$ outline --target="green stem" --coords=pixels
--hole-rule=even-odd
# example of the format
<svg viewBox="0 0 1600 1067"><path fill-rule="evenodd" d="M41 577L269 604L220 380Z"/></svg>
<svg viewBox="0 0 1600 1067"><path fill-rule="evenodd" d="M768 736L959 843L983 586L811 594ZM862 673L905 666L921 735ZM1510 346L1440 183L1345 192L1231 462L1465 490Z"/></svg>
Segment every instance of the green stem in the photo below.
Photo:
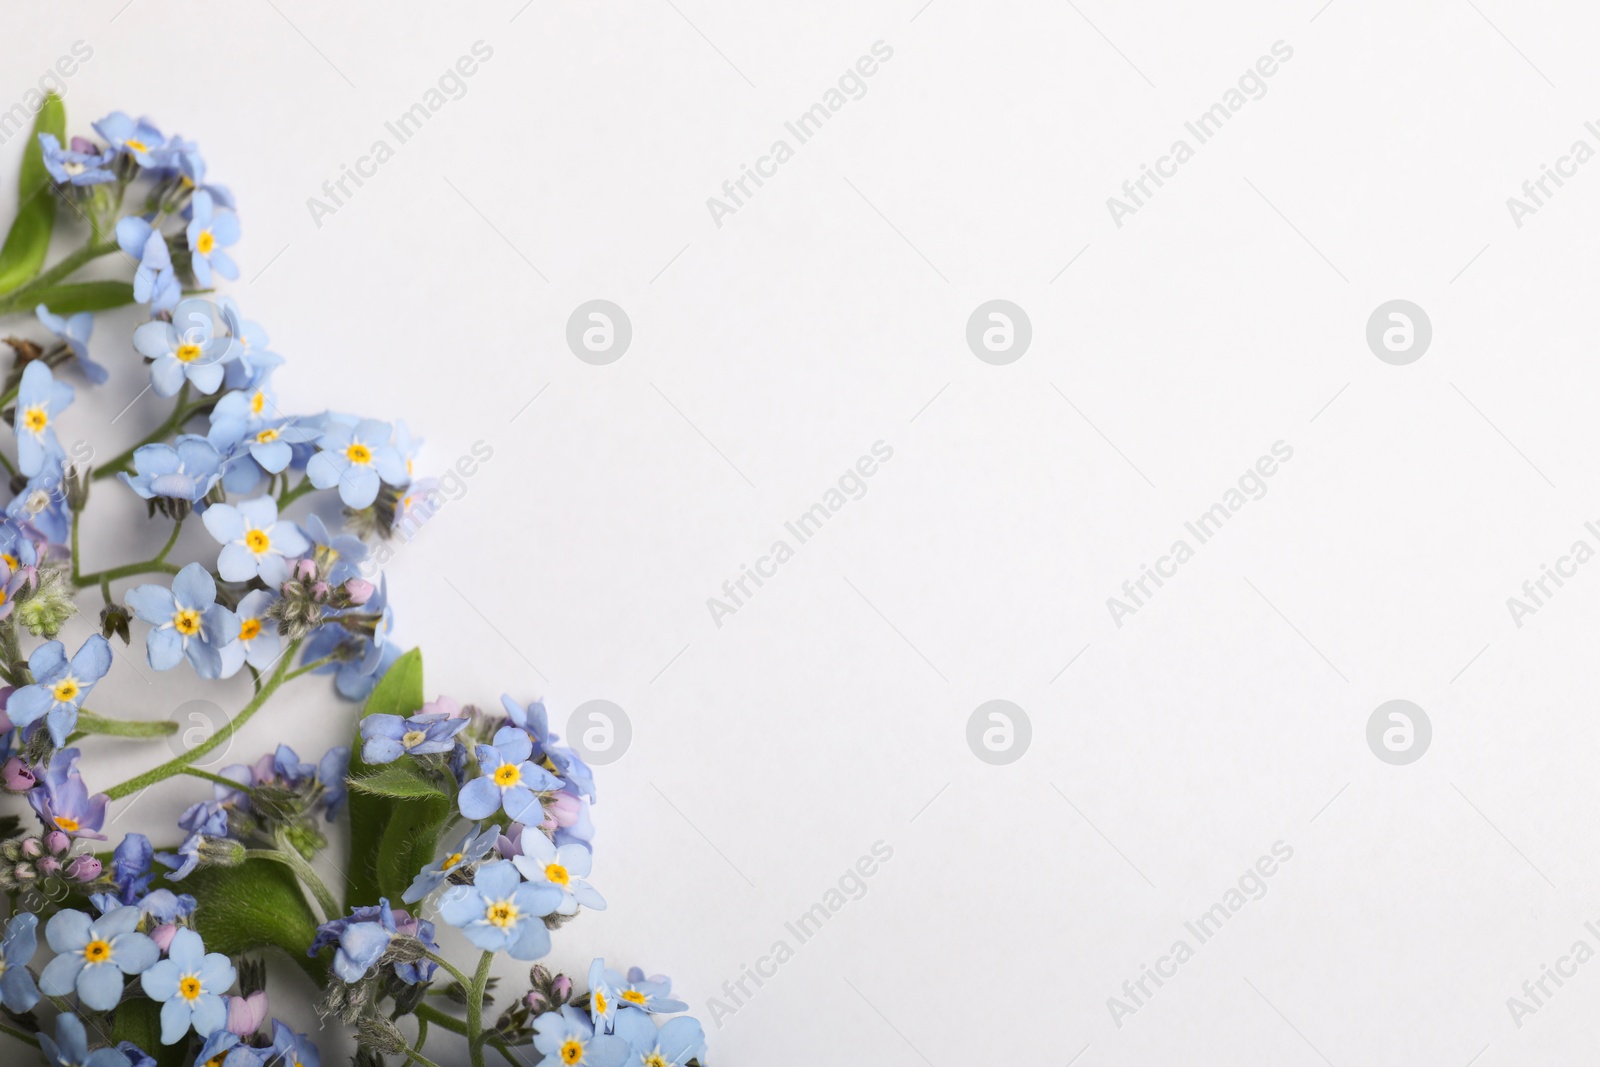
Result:
<svg viewBox="0 0 1600 1067"><path fill-rule="evenodd" d="M25 1032L14 1028L6 1024L0 1023L0 1032L28 1043L35 1047L40 1047L40 1043L37 1036L28 1034Z"/></svg>
<svg viewBox="0 0 1600 1067"><path fill-rule="evenodd" d="M78 718L78 729L83 733L135 738L153 738L172 734L178 729L178 723L169 720L146 721L129 721L107 718L80 707Z"/></svg>
<svg viewBox="0 0 1600 1067"><path fill-rule="evenodd" d="M439 1065L422 1054L420 1050L415 1048L408 1048L406 1051L407 1059L400 1067L406 1067L413 1062L419 1064L423 1067L439 1067ZM419 1030L418 1046L421 1045L426 1032L426 1024L421 1024Z"/></svg>
<svg viewBox="0 0 1600 1067"><path fill-rule="evenodd" d="M245 859L264 859L279 863L289 868L316 898L326 920L331 920L341 915L342 911L337 901L322 880L304 857L300 855L280 832L276 839L279 846L275 849L249 849L245 851Z"/></svg>
<svg viewBox="0 0 1600 1067"><path fill-rule="evenodd" d="M181 568L174 564L170 564L158 559L153 559L74 577L75 585L79 588L149 573L177 574Z"/></svg>
<svg viewBox="0 0 1600 1067"><path fill-rule="evenodd" d="M479 964L468 994L468 1008L467 1028L472 1067L484 1067L483 1046L490 1034L484 1031L482 1025L483 999L495 953L486 950L480 957Z"/></svg>
<svg viewBox="0 0 1600 1067"><path fill-rule="evenodd" d="M191 767L182 768L181 773L201 779L207 780L219 785L248 794L253 791L252 787L235 781L223 776Z"/></svg>
<svg viewBox="0 0 1600 1067"><path fill-rule="evenodd" d="M414 1012L419 1021L425 1021L464 1036L467 1032L466 1024L445 1012L426 1004L422 1004L417 1007Z"/></svg>
<svg viewBox="0 0 1600 1067"><path fill-rule="evenodd" d="M50 287L93 260L116 251L118 247L115 241L98 242L91 240L81 248L65 257L53 267L37 275L34 279L0 299L0 315L9 314L29 306L31 294Z"/></svg>
<svg viewBox="0 0 1600 1067"><path fill-rule="evenodd" d="M340 657L336 654L331 654L305 664L288 674L283 680L287 682L314 671L319 668L330 663L336 662Z"/></svg>
<svg viewBox="0 0 1600 1067"><path fill-rule="evenodd" d="M180 428L188 418L204 408L214 404L214 398L207 398L188 406L189 385L186 381L177 395L172 413L163 423L140 441L102 466L92 471L91 480L98 480L126 470L138 448L161 441Z"/></svg>
<svg viewBox="0 0 1600 1067"><path fill-rule="evenodd" d="M4 466L5 470L14 477L17 473L15 468L9 459L0 451L0 466Z"/></svg>
<svg viewBox="0 0 1600 1067"><path fill-rule="evenodd" d="M280 511L284 510L291 503L310 492L315 490L315 486L311 484L310 479L306 475L293 489L288 489L279 496L277 503ZM287 484L287 474L285 478Z"/></svg>
<svg viewBox="0 0 1600 1067"><path fill-rule="evenodd" d="M462 972L442 956L430 952L425 954L426 958L438 965L453 977L465 992L469 990L472 981ZM435 1022L441 1021L434 1018Z"/></svg>
<svg viewBox="0 0 1600 1067"><path fill-rule="evenodd" d="M289 672L289 666L298 650L302 640L297 639L288 646L272 676L243 708L225 725L196 747L166 763L111 788L107 793L109 799L116 800L184 771L187 767L225 742L257 712L284 681Z"/></svg>

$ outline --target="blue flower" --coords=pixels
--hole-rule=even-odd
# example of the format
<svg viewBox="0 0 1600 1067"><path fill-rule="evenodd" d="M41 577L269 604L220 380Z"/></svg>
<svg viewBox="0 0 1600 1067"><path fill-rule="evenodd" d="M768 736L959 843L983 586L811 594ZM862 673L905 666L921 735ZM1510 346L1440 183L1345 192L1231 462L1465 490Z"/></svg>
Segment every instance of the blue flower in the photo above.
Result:
<svg viewBox="0 0 1600 1067"><path fill-rule="evenodd" d="M224 1028L214 1031L205 1041L194 1062L199 1067L262 1067L264 1062L261 1054L266 1050L258 1050L242 1043L239 1036Z"/></svg>
<svg viewBox="0 0 1600 1067"><path fill-rule="evenodd" d="M390 666L398 659L401 653L399 646L387 640L381 646L375 645L369 639L353 634L336 624L327 624L314 631L306 641L301 656L302 665L309 664L341 650L352 658L337 660L316 668L313 673L321 674L336 673L336 690L348 700L364 700ZM376 650L377 662L371 670L362 669L369 652Z"/></svg>
<svg viewBox="0 0 1600 1067"><path fill-rule="evenodd" d="M154 584L139 586L127 592L124 599L136 616L154 626L147 638L148 661L155 670L170 669L186 656L200 677L210 679L220 678L222 661L219 649L239 636L239 621L233 612L217 604L215 582L202 565L190 562L175 576L170 590Z"/></svg>
<svg viewBox="0 0 1600 1067"><path fill-rule="evenodd" d="M390 443L391 431L389 424L376 420L362 420L354 426L336 424L327 429L317 441L320 450L307 463L307 473L316 489L326 489L338 486L341 499L346 506L357 509L368 507L376 498L381 481L396 487L404 487L409 481L403 458Z"/></svg>
<svg viewBox="0 0 1600 1067"><path fill-rule="evenodd" d="M290 568L284 557L298 557L309 550L310 544L293 522L279 521L276 500L268 495L234 505L214 504L204 512L203 521L207 529L223 547L218 560L218 573L224 581L243 582L258 576L269 586L277 587L289 579Z"/></svg>
<svg viewBox="0 0 1600 1067"><path fill-rule="evenodd" d="M612 971L606 971L608 980L616 990L617 1000L650 1013L673 1013L686 1011L688 1007L686 1003L671 997L671 979L663 975L646 976L640 967L630 967L625 977Z"/></svg>
<svg viewBox="0 0 1600 1067"><path fill-rule="evenodd" d="M138 975L157 962L161 952L152 939L135 929L142 915L136 907L118 907L94 921L82 911L62 910L52 917L46 927L47 940L56 954L40 976L40 989L46 996L65 996L75 991L83 1005L98 1011L112 1010L122 998L124 975Z"/></svg>
<svg viewBox="0 0 1600 1067"><path fill-rule="evenodd" d="M272 1063L280 1063L287 1067L320 1067L320 1053L314 1042L306 1035L298 1034L283 1022L273 1019Z"/></svg>
<svg viewBox="0 0 1600 1067"><path fill-rule="evenodd" d="M495 734L492 745L479 745L476 749L481 775L464 786L458 797L460 811L467 819L478 820L489 817L497 810L503 810L512 821L540 822L543 818L542 805L535 791L550 791L559 788L559 780L542 768L528 761L533 746L526 733L514 727L503 727Z"/></svg>
<svg viewBox="0 0 1600 1067"><path fill-rule="evenodd" d="M228 957L220 953L206 953L201 936L191 929L179 929L168 947L167 958L152 965L141 974L141 985L146 995L163 1005L160 1011L162 1044L171 1045L182 1039L191 1027L202 1037L207 1037L226 1023L226 1006L222 996L234 983L237 972Z"/></svg>
<svg viewBox="0 0 1600 1067"><path fill-rule="evenodd" d="M213 284L213 272L231 280L238 278L238 267L223 249L234 244L239 238L240 230L237 216L230 210L216 207L211 194L203 189L195 192L191 202L191 219L186 233L192 256L192 266L196 279L202 286L209 287Z"/></svg>
<svg viewBox="0 0 1600 1067"><path fill-rule="evenodd" d="M54 181L64 185L84 186L115 181L115 174L105 167L115 159L115 152L109 150L101 151L93 143L81 138L73 138L70 148L65 148L53 133L40 133L38 137L42 152L42 162Z"/></svg>
<svg viewBox="0 0 1600 1067"><path fill-rule="evenodd" d="M152 313L173 310L181 297L181 286L176 275L165 238L142 217L130 215L120 220L115 228L118 246L129 256L138 260L133 283L133 296L138 303L149 305Z"/></svg>
<svg viewBox="0 0 1600 1067"><path fill-rule="evenodd" d="M55 380L48 366L38 360L28 363L21 377L15 406L14 425L18 446L18 467L22 474L32 477L40 473L48 463L58 462L64 456L56 436L52 421L73 401L74 391L70 385Z"/></svg>
<svg viewBox="0 0 1600 1067"><path fill-rule="evenodd" d="M393 937L399 935L417 938L431 951L434 947L432 923L413 918L406 911L392 909L386 898L380 898L379 905L353 908L351 915L322 924L306 953L312 957L329 945L337 945L332 969L341 980L351 983L361 980L379 963ZM394 973L410 984L429 980L436 965L424 959L413 963L396 964Z"/></svg>
<svg viewBox="0 0 1600 1067"><path fill-rule="evenodd" d="M52 741L58 746L65 744L67 736L75 729L81 704L96 683L108 673L112 660L112 651L106 637L96 634L88 638L69 663L61 641L49 641L39 646L29 657L29 669L35 680L34 684L21 687L10 696L6 709L14 725L25 728L42 717L46 717Z"/></svg>
<svg viewBox="0 0 1600 1067"><path fill-rule="evenodd" d="M109 371L89 357L88 343L93 327L93 313L81 312L65 317L51 313L46 305L42 303L36 306L35 313L41 323L67 345L87 378L94 384L102 384L109 379Z"/></svg>
<svg viewBox="0 0 1600 1067"><path fill-rule="evenodd" d="M62 474L63 466L48 465L36 475L30 478L22 490L6 505L5 512L8 518L42 535L41 540L56 544L63 544L69 535L70 521L66 505L66 492Z"/></svg>
<svg viewBox="0 0 1600 1067"><path fill-rule="evenodd" d="M427 896L445 882L451 872L463 866L472 864L483 858L497 843L500 831L499 825L494 825L480 833L470 828L450 853L423 868L403 895L404 902L412 903Z"/></svg>
<svg viewBox="0 0 1600 1067"><path fill-rule="evenodd" d="M306 529L315 546L317 556L331 558L332 564L326 579L330 585L338 585L350 579L362 576L358 566L366 560L368 553L366 545L356 536L342 533L332 536L319 516L313 513L307 517Z"/></svg>
<svg viewBox="0 0 1600 1067"><path fill-rule="evenodd" d="M235 341L226 334L218 308L208 300L191 298L175 305L172 322L156 319L141 325L134 332L133 343L136 350L153 361L150 367L152 387L157 395L167 398L176 395L186 379L202 393L214 394L223 383L225 371L222 365L235 355Z"/></svg>
<svg viewBox="0 0 1600 1067"><path fill-rule="evenodd" d="M317 779L324 789L322 803L326 820L333 821L337 816L347 796L347 781L351 749L347 746L336 746L328 750L319 762L316 774Z"/></svg>
<svg viewBox="0 0 1600 1067"><path fill-rule="evenodd" d="M57 1017L55 1039L42 1032L38 1035L42 1052L52 1067L130 1067L129 1057L118 1048L105 1047L89 1051L86 1028L78 1016L69 1012L64 1012Z"/></svg>
<svg viewBox="0 0 1600 1067"><path fill-rule="evenodd" d="M26 534L20 521L11 520L0 523L0 560L14 571L26 566L31 567L38 563L38 548Z"/></svg>
<svg viewBox="0 0 1600 1067"><path fill-rule="evenodd" d="M556 912L562 915L575 915L581 906L593 910L605 910L606 904L600 893L583 880L591 870L592 856L588 848L578 842L557 846L536 826L523 828L520 840L521 853L511 861L530 883L551 885L562 892L562 901Z"/></svg>
<svg viewBox="0 0 1600 1067"><path fill-rule="evenodd" d="M116 1049L124 1054L131 1067L158 1067L158 1061L138 1046L132 1042L124 1040L117 1043Z"/></svg>
<svg viewBox="0 0 1600 1067"><path fill-rule="evenodd" d="M281 641L277 621L268 616L267 611L278 598L274 592L263 590L253 590L241 599L235 611L239 623L238 640L221 648L223 666L221 677L231 677L247 662L259 671L264 671L276 663L281 651Z"/></svg>
<svg viewBox="0 0 1600 1067"><path fill-rule="evenodd" d="M668 1020L658 1029L655 1022L645 1011L634 1008L625 1008L618 1012L614 1034L630 1046L632 1054L625 1062L631 1067L680 1067L703 1052L705 1044L704 1033L698 1021L688 1016Z"/></svg>
<svg viewBox="0 0 1600 1067"><path fill-rule="evenodd" d="M235 302L231 297L223 296L218 300L230 333L238 343L238 357L228 365L227 382L230 389L253 392L275 368L282 365L284 359L268 349L270 342L266 331L256 323L243 319Z"/></svg>
<svg viewBox="0 0 1600 1067"><path fill-rule="evenodd" d="M117 151L132 156L139 165L146 167L158 165L156 155L167 140L146 116L135 120L123 112L115 111L93 124L93 128Z"/></svg>
<svg viewBox="0 0 1600 1067"><path fill-rule="evenodd" d="M118 888L117 898L122 904L133 905L146 894L151 878L151 865L153 857L153 847L149 839L141 833L129 832L113 853L111 878Z"/></svg>
<svg viewBox="0 0 1600 1067"><path fill-rule="evenodd" d="M630 1050L627 1041L614 1035L596 1034L590 1020L580 1011L568 1005L559 1010L542 1014L534 1020L534 1045L549 1061L572 1067L620 1067L627 1061Z"/></svg>
<svg viewBox="0 0 1600 1067"><path fill-rule="evenodd" d="M7 924L3 940L0 944L0 1004L13 1013L26 1013L39 1001L40 995L28 966L37 950L37 916L28 912L18 912Z"/></svg>
<svg viewBox="0 0 1600 1067"><path fill-rule="evenodd" d="M360 731L363 740L362 759L370 765L391 762L404 754L419 755L450 752L454 747L456 735L470 723L466 718L450 718L444 715L420 715L409 718L386 714L369 714L361 720Z"/></svg>
<svg viewBox="0 0 1600 1067"><path fill-rule="evenodd" d="M176 446L160 443L145 445L134 451L133 461L136 473L132 477L126 472L119 472L119 478L142 498L148 500L158 496L186 500L193 505L204 499L221 476L221 455L205 438L194 435L183 435L177 438Z"/></svg>
<svg viewBox="0 0 1600 1067"><path fill-rule="evenodd" d="M497 861L478 868L473 885L452 885L440 899L438 912L443 920L459 928L474 945L486 951L505 951L513 958L521 960L539 959L550 951L551 941L543 917L554 912L561 902L561 892L550 885L536 885L522 882L516 868L508 862Z"/></svg>

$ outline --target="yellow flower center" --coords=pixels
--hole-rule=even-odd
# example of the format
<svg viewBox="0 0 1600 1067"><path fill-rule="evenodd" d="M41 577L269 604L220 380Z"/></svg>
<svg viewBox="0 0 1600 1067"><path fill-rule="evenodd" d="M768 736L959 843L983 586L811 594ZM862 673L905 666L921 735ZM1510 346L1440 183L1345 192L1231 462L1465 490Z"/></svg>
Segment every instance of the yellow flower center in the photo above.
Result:
<svg viewBox="0 0 1600 1067"><path fill-rule="evenodd" d="M32 407L25 409L23 415L23 424L26 429L35 434L40 433L48 426L49 418L47 410L42 407Z"/></svg>
<svg viewBox="0 0 1600 1067"><path fill-rule="evenodd" d="M210 230L202 230L196 240L196 251L203 255L208 254L213 251L215 244L215 240L214 236Z"/></svg>
<svg viewBox="0 0 1600 1067"><path fill-rule="evenodd" d="M197 999L203 992L202 984L197 975L186 975L180 981L178 989L179 995L190 1001Z"/></svg>
<svg viewBox="0 0 1600 1067"><path fill-rule="evenodd" d="M266 403L266 398L263 390L258 390L252 397L250 403L252 413L258 415L263 411Z"/></svg>
<svg viewBox="0 0 1600 1067"><path fill-rule="evenodd" d="M182 609L173 616L173 625L178 632L185 636L192 636L200 631L201 625L201 616L199 612L193 609Z"/></svg>
<svg viewBox="0 0 1600 1067"><path fill-rule="evenodd" d="M463 854L459 852L455 852L445 858L441 866L441 871L448 871L460 863L464 858Z"/></svg>
<svg viewBox="0 0 1600 1067"><path fill-rule="evenodd" d="M259 620L254 618L246 618L241 621L239 639L246 641L251 640L259 636L262 628Z"/></svg>
<svg viewBox="0 0 1600 1067"><path fill-rule="evenodd" d="M501 765L494 771L493 778L494 783L502 788L509 788L519 783L521 775L520 768L517 764L507 763Z"/></svg>
<svg viewBox="0 0 1600 1067"><path fill-rule="evenodd" d="M621 998L631 1004L642 1007L646 1005L648 1000L647 996L639 991L631 989L621 992Z"/></svg>
<svg viewBox="0 0 1600 1067"><path fill-rule="evenodd" d="M560 1056L563 1064L571 1065L580 1063L583 1057L583 1045L575 1038L570 1038L560 1047Z"/></svg>
<svg viewBox="0 0 1600 1067"><path fill-rule="evenodd" d="M77 697L81 688L77 680L69 676L60 680L53 688L52 695L57 702L69 703Z"/></svg>
<svg viewBox="0 0 1600 1067"><path fill-rule="evenodd" d="M593 1000L596 1011L603 1016L607 1011L607 1000L603 991L596 990L593 995Z"/></svg>
<svg viewBox="0 0 1600 1067"><path fill-rule="evenodd" d="M370 463L372 458L371 450L363 444L353 442L346 450L347 457L352 463L364 465Z"/></svg>
<svg viewBox="0 0 1600 1067"><path fill-rule="evenodd" d="M652 1052L643 1056L642 1063L643 1067L670 1067L664 1057L657 1052Z"/></svg>
<svg viewBox="0 0 1600 1067"><path fill-rule="evenodd" d="M411 730L404 733L401 739L401 743L405 748L410 749L415 747L423 742L426 738L426 732L419 730Z"/></svg>
<svg viewBox="0 0 1600 1067"><path fill-rule="evenodd" d="M56 826L60 829L69 833L77 831L81 824L76 820L70 817L64 816L57 816L55 819Z"/></svg>
<svg viewBox="0 0 1600 1067"><path fill-rule="evenodd" d="M248 531L245 536L245 545L253 552L259 554L268 551L271 546L270 537L264 530L254 529Z"/></svg>
<svg viewBox="0 0 1600 1067"><path fill-rule="evenodd" d="M131 151L140 152L144 152L148 151L148 146L139 140L133 139L129 139L125 141L125 147Z"/></svg>
<svg viewBox="0 0 1600 1067"><path fill-rule="evenodd" d="M487 921L494 925L503 929L515 925L519 916L519 911L515 904L508 900L489 903L486 913Z"/></svg>
<svg viewBox="0 0 1600 1067"><path fill-rule="evenodd" d="M202 354L202 350L199 345L192 343L183 343L178 346L174 353L175 358L184 363L190 363L198 359Z"/></svg>
<svg viewBox="0 0 1600 1067"><path fill-rule="evenodd" d="M6 565L10 568L14 570L19 566L20 561L16 556L10 553L0 553L0 559L3 559Z"/></svg>
<svg viewBox="0 0 1600 1067"><path fill-rule="evenodd" d="M552 883L563 887L569 884L570 878L567 868L557 863L548 864L544 872L547 879Z"/></svg>
<svg viewBox="0 0 1600 1067"><path fill-rule="evenodd" d="M224 1052L216 1055L206 1061L204 1067L222 1067L228 1053Z"/></svg>
<svg viewBox="0 0 1600 1067"><path fill-rule="evenodd" d="M96 939L90 941L83 950L84 959L91 964L102 963L111 957L111 945L103 940Z"/></svg>

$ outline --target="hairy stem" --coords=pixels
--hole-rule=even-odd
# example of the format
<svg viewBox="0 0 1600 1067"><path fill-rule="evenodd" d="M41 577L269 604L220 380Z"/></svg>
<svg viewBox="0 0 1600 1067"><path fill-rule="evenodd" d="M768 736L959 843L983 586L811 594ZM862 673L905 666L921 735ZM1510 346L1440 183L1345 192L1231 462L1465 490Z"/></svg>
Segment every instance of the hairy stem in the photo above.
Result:
<svg viewBox="0 0 1600 1067"><path fill-rule="evenodd" d="M141 721L118 720L101 716L86 709L80 708L77 723L79 731L83 733L135 738L153 738L172 734L178 729L178 723L169 720Z"/></svg>
<svg viewBox="0 0 1600 1067"><path fill-rule="evenodd" d="M468 992L468 1015L467 1022L469 1050L473 1067L484 1067L484 1043L490 1035L483 1030L482 1022L483 1000L494 955L492 951L484 951L480 957L478 968Z"/></svg>

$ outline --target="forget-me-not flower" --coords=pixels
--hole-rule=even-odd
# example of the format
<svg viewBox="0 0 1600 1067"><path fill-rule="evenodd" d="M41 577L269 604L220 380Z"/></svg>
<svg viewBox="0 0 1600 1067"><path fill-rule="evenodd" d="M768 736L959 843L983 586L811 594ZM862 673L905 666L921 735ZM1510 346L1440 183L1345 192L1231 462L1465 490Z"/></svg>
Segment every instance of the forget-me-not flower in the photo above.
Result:
<svg viewBox="0 0 1600 1067"><path fill-rule="evenodd" d="M516 868L509 862L495 861L478 868L472 885L451 886L439 900L439 914L445 921L459 928L471 942L484 951L504 951L519 961L537 959L550 952L551 942L543 917L557 910L561 902L561 893L552 886L523 882Z"/></svg>
<svg viewBox="0 0 1600 1067"><path fill-rule="evenodd" d="M40 974L39 987L46 996L65 996L75 991L84 1006L100 1011L112 1010L122 998L124 975L141 974L161 957L155 942L135 929L142 916L137 907L117 907L95 920L79 910L62 910L52 917L46 927L46 939L57 954Z"/></svg>
<svg viewBox="0 0 1600 1067"><path fill-rule="evenodd" d="M49 367L40 360L27 363L20 379L15 407L14 424L18 450L18 470L30 478L40 473L48 463L59 460L63 455L53 425L54 419L73 401L74 391L69 384L56 381Z"/></svg>
<svg viewBox="0 0 1600 1067"><path fill-rule="evenodd" d="M141 325L134 331L133 344L138 352L152 360L150 367L152 387L157 396L168 397L176 395L186 379L204 394L216 393L224 381L224 364L235 353L235 342L225 331L218 309L209 300L190 298L176 304L171 322L156 319Z"/></svg>
<svg viewBox="0 0 1600 1067"><path fill-rule="evenodd" d="M46 305L42 303L34 307L37 319L69 348L87 378L94 384L102 384L109 379L109 371L89 356L88 343L93 327L93 314L89 312L79 312L65 317L51 313Z"/></svg>
<svg viewBox="0 0 1600 1067"><path fill-rule="evenodd" d="M532 742L523 730L507 726L496 732L492 745L479 745L476 750L481 774L461 788L458 800L460 811L468 819L478 820L487 818L502 809L511 820L537 823L543 820L542 805L535 791L551 791L560 787L560 781L546 770L530 762Z"/></svg>
<svg viewBox="0 0 1600 1067"><path fill-rule="evenodd" d="M192 257L192 266L196 279L202 286L211 287L214 273L230 280L238 278L238 268L224 249L239 240L240 230L237 216L230 210L216 206L211 192L201 189L194 193L191 203L191 218L186 234Z"/></svg>
<svg viewBox="0 0 1600 1067"><path fill-rule="evenodd" d="M29 669L35 680L33 684L21 687L10 696L6 710L14 726L25 728L42 717L46 719L51 738L57 746L62 746L75 728L82 703L95 684L108 673L112 660L112 651L106 638L98 634L90 636L69 662L61 641L49 641L36 648L29 658Z"/></svg>
<svg viewBox="0 0 1600 1067"><path fill-rule="evenodd" d="M499 825L494 825L480 833L474 828L469 830L450 852L422 869L405 892L402 899L407 903L412 903L427 896L446 881L451 872L482 859L496 845L500 831Z"/></svg>
<svg viewBox="0 0 1600 1067"><path fill-rule="evenodd" d="M276 500L269 495L235 504L214 504L204 512L203 521L208 531L223 546L218 561L218 572L224 581L242 582L258 576L270 586L277 587L288 579L290 569L285 557L298 557L309 550L310 544L292 521L279 521Z"/></svg>
<svg viewBox="0 0 1600 1067"><path fill-rule="evenodd" d="M317 441L320 450L308 460L307 473L316 489L338 488L341 499L348 507L359 509L371 505L376 498L381 481L396 487L404 487L409 481L403 458L390 442L391 429L388 423L368 419L351 426L339 423L330 426Z"/></svg>
<svg viewBox="0 0 1600 1067"><path fill-rule="evenodd" d="M30 1010L40 999L40 994L28 966L37 950L37 916L26 911L15 914L7 923L3 939L0 943L0 1003L12 1012L21 1014Z"/></svg>
<svg viewBox="0 0 1600 1067"><path fill-rule="evenodd" d="M593 910L604 910L606 904L601 894L584 880L591 870L592 856L588 848L576 842L558 846L537 827L524 827L520 839L521 853L511 861L530 883L553 885L562 892L562 901L556 912L563 915L575 915L581 906Z"/></svg>
<svg viewBox="0 0 1600 1067"><path fill-rule="evenodd" d="M200 677L210 679L220 678L222 663L219 648L237 639L240 625L235 614L217 603L215 581L202 565L190 562L174 577L171 589L152 584L137 587L126 594L125 601L139 619L154 625L147 638L148 661L155 670L167 670L186 656Z"/></svg>
<svg viewBox="0 0 1600 1067"><path fill-rule="evenodd" d="M235 983L236 971L228 957L220 953L206 953L201 935L190 929L179 929L168 947L167 958L149 967L140 976L143 991L152 999L161 1003L161 1044L175 1044L192 1028L204 1038L225 1026L227 1008L221 996Z"/></svg>

